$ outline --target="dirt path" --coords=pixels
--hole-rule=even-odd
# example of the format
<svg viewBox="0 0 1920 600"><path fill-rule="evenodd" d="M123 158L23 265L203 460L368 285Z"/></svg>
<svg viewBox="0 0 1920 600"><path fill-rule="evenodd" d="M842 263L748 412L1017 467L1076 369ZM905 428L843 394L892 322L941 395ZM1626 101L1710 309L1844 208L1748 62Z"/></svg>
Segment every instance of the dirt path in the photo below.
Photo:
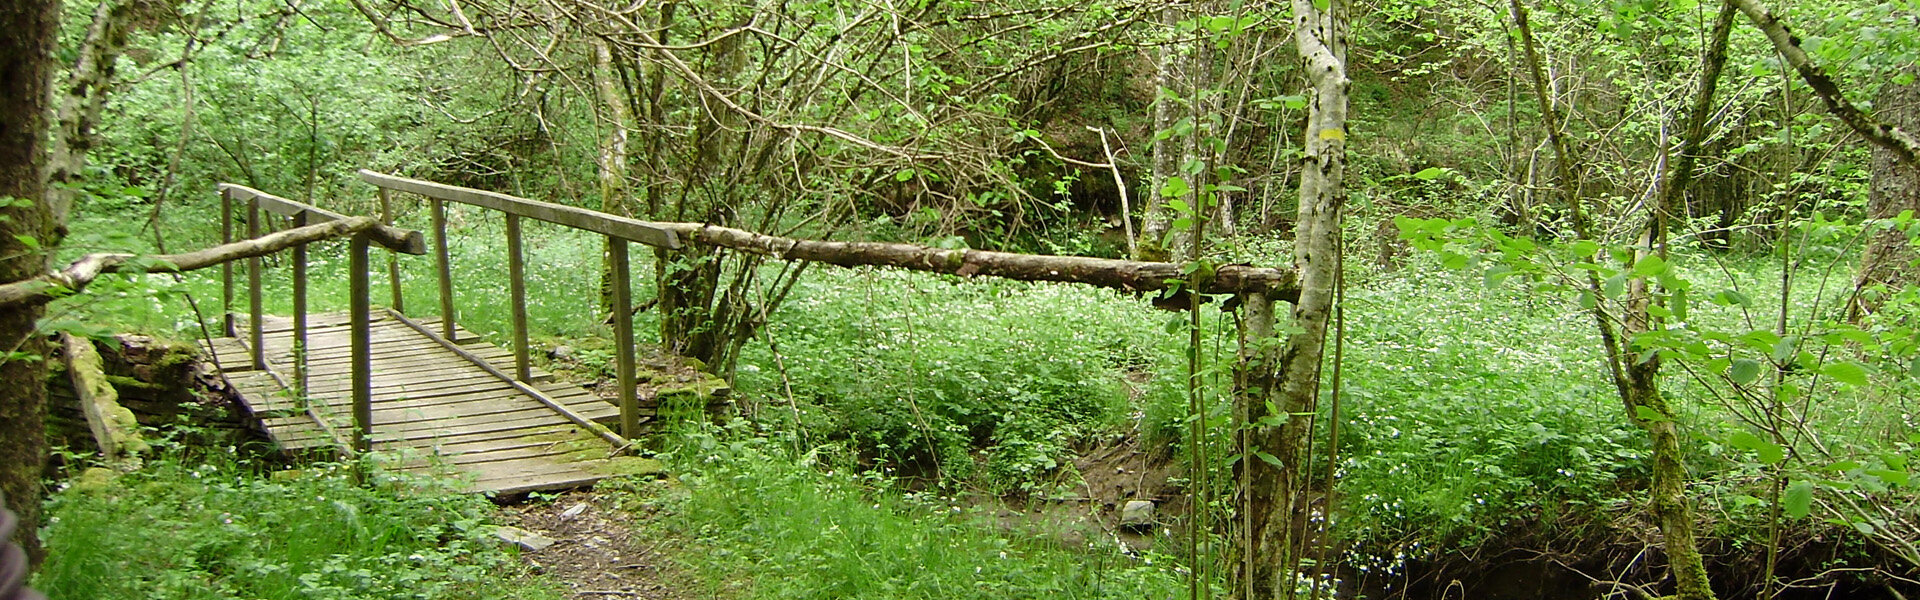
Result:
<svg viewBox="0 0 1920 600"><path fill-rule="evenodd" d="M524 503L503 508L501 523L553 541L542 549L523 551L522 557L546 575L566 586L575 600L684 600L701 597L688 584L691 580L680 573L678 566L657 543L635 536L636 517L618 508L614 503L591 492L569 492L549 501Z"/></svg>

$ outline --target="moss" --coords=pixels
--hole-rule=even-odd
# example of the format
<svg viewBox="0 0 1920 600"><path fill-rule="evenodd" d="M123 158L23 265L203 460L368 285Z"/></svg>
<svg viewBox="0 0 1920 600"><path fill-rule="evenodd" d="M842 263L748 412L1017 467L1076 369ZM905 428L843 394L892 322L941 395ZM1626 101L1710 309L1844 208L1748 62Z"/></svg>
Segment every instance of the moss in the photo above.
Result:
<svg viewBox="0 0 1920 600"><path fill-rule="evenodd" d="M688 383L662 386L656 390L656 397L663 405L672 402L677 403L708 404L731 395L733 388L723 380L710 376L703 376L702 379Z"/></svg>
<svg viewBox="0 0 1920 600"><path fill-rule="evenodd" d="M117 474L112 470L100 467L93 467L85 470L71 482L70 489L87 494L98 493L108 491L113 487Z"/></svg>
<svg viewBox="0 0 1920 600"><path fill-rule="evenodd" d="M126 390L137 390L155 392L169 391L169 386L140 380L133 377L105 374L105 380L117 389Z"/></svg>
<svg viewBox="0 0 1920 600"><path fill-rule="evenodd" d="M601 461L589 467L590 471L596 474L611 476L665 476L668 472L666 466L662 461L648 458L622 456Z"/></svg>

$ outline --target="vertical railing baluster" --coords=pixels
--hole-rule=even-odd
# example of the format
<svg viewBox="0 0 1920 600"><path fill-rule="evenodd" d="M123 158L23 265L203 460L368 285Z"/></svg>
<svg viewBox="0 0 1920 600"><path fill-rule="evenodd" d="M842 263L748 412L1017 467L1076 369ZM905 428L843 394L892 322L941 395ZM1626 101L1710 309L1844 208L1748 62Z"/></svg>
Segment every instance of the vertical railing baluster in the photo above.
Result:
<svg viewBox="0 0 1920 600"><path fill-rule="evenodd" d="M397 312L405 313L398 258L398 253L388 252L388 270L391 299L391 308ZM393 218L391 206L390 193L386 188L379 188L379 198L382 224L393 225Z"/></svg>
<svg viewBox="0 0 1920 600"><path fill-rule="evenodd" d="M262 259L258 257L248 258L249 321L252 361L254 369L263 371L267 369L264 346L262 290ZM262 234L261 213L258 198L249 198L248 203L247 234L250 239L257 239Z"/></svg>
<svg viewBox="0 0 1920 600"><path fill-rule="evenodd" d="M455 334L456 324L456 310L454 306L452 277L447 239L447 221L445 201L434 197L431 202L434 239L437 261L440 310L445 339L459 341Z"/></svg>
<svg viewBox="0 0 1920 600"><path fill-rule="evenodd" d="M622 436L631 439L639 435L638 405L635 386L634 341L631 304L631 289L629 261L629 244L627 240L609 236L610 265L613 276L612 304L616 343L616 372L619 389L619 400Z"/></svg>
<svg viewBox="0 0 1920 600"><path fill-rule="evenodd" d="M309 352L308 337L308 244L300 244L292 250L292 281L293 289L294 337L293 353L297 400L302 409L306 406L309 386L307 380L307 357ZM293 227L303 227L309 225L309 214L303 210L292 217Z"/></svg>
<svg viewBox="0 0 1920 600"><path fill-rule="evenodd" d="M371 394L370 306L368 244L368 234L363 233L352 236L350 244L350 266L351 376L353 416L355 425L353 441L355 451L361 453L370 452L372 444L373 423Z"/></svg>
<svg viewBox="0 0 1920 600"><path fill-rule="evenodd" d="M531 382L531 369L529 357L524 271L524 257L520 216L508 213L506 217L506 232L508 249L512 322L516 376L522 382Z"/></svg>
<svg viewBox="0 0 1920 600"><path fill-rule="evenodd" d="M221 264L223 285L222 294L223 327L227 336L238 337L236 318L234 307L234 273L232 262L228 261ZM222 228L222 244L233 243L232 192L230 188L222 187L220 191Z"/></svg>

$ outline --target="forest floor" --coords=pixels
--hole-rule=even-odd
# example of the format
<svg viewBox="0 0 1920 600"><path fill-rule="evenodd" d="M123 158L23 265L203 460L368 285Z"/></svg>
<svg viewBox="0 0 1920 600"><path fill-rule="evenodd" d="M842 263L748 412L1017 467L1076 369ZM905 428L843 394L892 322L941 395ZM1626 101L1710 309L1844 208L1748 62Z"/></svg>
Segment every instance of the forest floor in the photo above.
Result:
<svg viewBox="0 0 1920 600"><path fill-rule="evenodd" d="M642 535L646 528L640 526L646 515L628 512L607 494L580 490L504 508L500 522L552 540L553 544L541 549L523 551L522 557L545 576L564 586L569 596L577 600L679 600L700 597L677 561L666 554L671 541L648 539Z"/></svg>

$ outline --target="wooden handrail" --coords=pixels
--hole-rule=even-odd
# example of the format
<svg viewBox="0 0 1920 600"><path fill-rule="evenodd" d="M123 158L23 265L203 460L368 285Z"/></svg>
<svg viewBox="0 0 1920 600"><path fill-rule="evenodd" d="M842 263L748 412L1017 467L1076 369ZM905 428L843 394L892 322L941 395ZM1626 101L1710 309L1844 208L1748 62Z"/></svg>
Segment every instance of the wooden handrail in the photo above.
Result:
<svg viewBox="0 0 1920 600"><path fill-rule="evenodd" d="M672 249L681 248L681 242L672 230L660 224L569 206L521 198L504 194L390 175L363 169L357 173L363 181L380 188L417 194L426 197L467 204L637 242L651 246Z"/></svg>
<svg viewBox="0 0 1920 600"><path fill-rule="evenodd" d="M234 202L244 202L247 213L247 235L255 242L297 232L350 229L349 262L351 349L351 401L355 425L348 453L370 452L372 440L370 318L368 248L374 243L398 253L421 255L427 252L422 232L395 228L388 221L390 214L383 201L382 218L352 217L236 184L223 183L218 186L222 199L222 238L232 246ZM308 406L306 351L308 343L308 261L306 244L323 238L304 239L278 248L293 248L294 361L295 383L290 388L297 394L297 403L332 436L334 431ZM247 256L250 336L249 357L255 368L270 373L285 386L286 382L270 369L264 347L261 256L272 252L258 252ZM231 266L223 268L223 292L229 335L237 335L231 308L234 296ZM263 237L262 213L285 217L294 229ZM400 301L397 263L389 264L394 301Z"/></svg>

